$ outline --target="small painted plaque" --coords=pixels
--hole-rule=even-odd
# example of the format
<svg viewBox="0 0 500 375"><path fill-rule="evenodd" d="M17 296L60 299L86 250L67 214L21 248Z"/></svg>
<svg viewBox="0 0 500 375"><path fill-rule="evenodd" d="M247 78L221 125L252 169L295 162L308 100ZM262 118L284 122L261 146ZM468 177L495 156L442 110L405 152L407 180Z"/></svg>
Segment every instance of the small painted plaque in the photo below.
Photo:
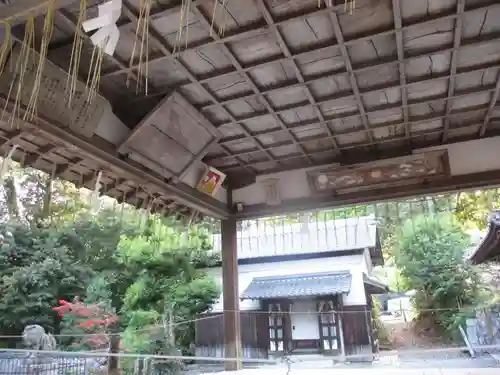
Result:
<svg viewBox="0 0 500 375"><path fill-rule="evenodd" d="M210 166L205 172L199 182L197 188L200 191L206 194L213 196L215 195L218 189L222 184L226 177L225 174Z"/></svg>

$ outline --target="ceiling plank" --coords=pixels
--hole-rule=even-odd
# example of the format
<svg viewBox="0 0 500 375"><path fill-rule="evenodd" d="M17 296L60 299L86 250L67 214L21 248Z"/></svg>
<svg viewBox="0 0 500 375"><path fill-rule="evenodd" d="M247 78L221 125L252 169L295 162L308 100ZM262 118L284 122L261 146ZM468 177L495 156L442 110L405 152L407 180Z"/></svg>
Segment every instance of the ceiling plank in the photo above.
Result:
<svg viewBox="0 0 500 375"><path fill-rule="evenodd" d="M248 83L259 101L263 104L267 111L281 128L283 130L287 131L293 142L310 164L313 164L312 160L308 155L306 150L298 141L298 139L293 132L289 129L278 115L275 110L271 105L269 101L262 93L248 73L243 71L243 66L227 46L226 44L222 43L219 45L223 52L230 60L233 65L240 74ZM210 31L213 39L220 41L221 37L216 30L211 30L212 26L210 22L207 18L198 8L194 7L192 11L197 15L199 20ZM264 152L272 161L276 161L276 159L272 153L264 150ZM258 146L263 148L263 144L257 138L252 137L253 140ZM245 130L250 134L250 132L245 124L239 122L239 126Z"/></svg>
<svg viewBox="0 0 500 375"><path fill-rule="evenodd" d="M498 86L490 85L481 88L462 90L450 98L446 97L437 97L421 100L421 99L408 102L407 108L424 104L431 104L437 101L445 101L452 99L464 98L470 95L485 93L494 93ZM407 125L412 125L434 120L443 119L447 116L443 113L431 113L431 114L415 117ZM221 145L229 145L239 143L246 139L246 136L242 135L222 139L220 142ZM357 130L347 130L333 135L333 137L358 135L367 132L366 128ZM322 122L308 121L294 124L290 126L298 130L302 127L312 126L321 124ZM383 129L395 126L403 126L405 123L393 122L377 124L373 129ZM281 129L277 128L258 132L252 136L270 135L281 132ZM290 142L286 143L281 142L266 146L269 148L279 147L291 144ZM400 109L400 106L387 106L376 110L374 112L390 109ZM449 113L449 116L458 116L464 113L464 109ZM339 115L337 119L343 120L351 118L353 114ZM300 143L315 140L310 138L300 139ZM483 110L482 106L471 109L474 110ZM246 153L248 151L242 151L239 155ZM328 137L321 136L322 139L327 139ZM466 109L465 112L472 110ZM367 113L373 113L371 111Z"/></svg>
<svg viewBox="0 0 500 375"><path fill-rule="evenodd" d="M377 141L367 142L351 145L341 148L345 151L351 150L352 153L359 149L380 144L399 143L408 139L403 135L401 136L396 136ZM360 159L360 156L350 157L337 157L331 161L346 164L350 164L372 160L380 158L385 158L386 153L379 153L355 153L362 156L368 155L369 159ZM295 155L288 155L280 158L281 161L286 161L289 167L284 170L303 168L307 167L307 165L295 162L291 163L292 160L301 158L299 153ZM412 140L422 138L429 136L442 135L443 127L411 134ZM472 140L475 137L465 135L459 138L453 138L453 141L448 141L443 145ZM331 154L331 149L324 149L310 152L311 156L320 156L326 154ZM458 127L457 130L479 128L481 123L473 123L464 126ZM238 169L237 165L221 168L225 174ZM432 142L418 143L416 147L423 148L435 146ZM489 132L488 136L496 136L500 135L499 129ZM265 174L281 172L283 170L266 170ZM397 148L394 154L390 153L391 157L401 156ZM254 168L263 162L258 162L253 164ZM407 146L404 150L411 151Z"/></svg>
<svg viewBox="0 0 500 375"><path fill-rule="evenodd" d="M295 60L291 59L292 64L297 80L304 85L304 91L311 105L314 106L316 114L320 121L324 123L323 127L331 138L331 141L334 148L338 150L339 146L330 127L323 114L316 102L311 90L308 85L305 85L306 80L301 71L299 66ZM267 6L263 0L253 0L256 1L257 6L268 24L274 32L279 46L284 55L288 58L292 58L292 53L279 29L276 25L272 15Z"/></svg>
<svg viewBox="0 0 500 375"><path fill-rule="evenodd" d="M7 5L2 5L0 8L0 19L4 21L12 21L11 24L17 23L14 21L21 21L25 19L29 16L38 16L46 13L50 4L53 3L53 9L55 10L66 7L77 1L75 0L57 0L53 1L27 0L13 0Z"/></svg>
<svg viewBox="0 0 500 375"><path fill-rule="evenodd" d="M235 33L228 32L219 40L205 39L187 46L187 48L183 48L183 52L194 52L199 50L200 46L206 46L223 43L233 42L250 38L265 33L269 27L266 23ZM320 8L289 17L281 19L275 22L275 26L281 26L302 20L336 10L342 10L345 5L337 5L330 8ZM457 13L447 14L440 14L424 17L426 18L404 26L400 30L406 31L411 29L433 24L438 21L443 21L452 20L457 17ZM350 39L344 42L347 46L377 37L385 36L394 34L395 30L391 29L368 35ZM151 15L151 20L158 19L181 10L179 6L170 8L169 13L164 13L160 11ZM137 69L137 64L124 70L118 70L102 72L102 76L120 74L127 71ZM467 14L478 11L488 9L489 5L480 5L478 6L471 6L464 12ZM165 55L149 59L149 63L157 62L174 59L176 57L169 55ZM54 49L73 43L69 40L62 44L53 45ZM330 46L320 48L320 50L332 49L338 47L338 43ZM135 24L132 18L130 23L126 21L119 24L120 27L126 25ZM295 59L311 51L308 51L291 56ZM203 0L193 1L192 7L200 4ZM258 65L266 65L272 62L265 62ZM289 58L279 58L283 61Z"/></svg>
<svg viewBox="0 0 500 375"><path fill-rule="evenodd" d="M498 33L492 33L489 37L488 34L478 37L469 39L458 48L459 53L464 48L478 47L490 44L498 39ZM397 58L394 59L378 61L373 64L364 64L358 67L353 67L353 72L357 74L400 64ZM431 56L455 51L453 47L448 48L438 48L432 51L423 52L404 59L401 62L406 64L416 60ZM341 69L306 80L305 84L308 85L318 82L327 78L331 78L345 73L345 69ZM415 80L406 83L403 87L408 87L424 81L446 79L450 78L450 74L437 74L431 77ZM270 88L266 90L262 90L262 94L269 94L277 92L284 89L290 89L304 85L300 83L292 83L290 84L283 84L276 88ZM397 85L388 85L362 90L362 95L373 94L391 88L400 88L399 84ZM247 94L220 101L220 104L224 105L247 99L255 98L256 94ZM476 68L472 68L462 69L452 76L469 73L484 69L483 65ZM327 100L355 98L354 93L330 98ZM214 107L214 104L207 104L202 106L203 110ZM222 75L213 76L209 79L226 77L227 73ZM491 69L498 67L498 63L497 65L486 68ZM178 85L177 90L184 85ZM260 67L260 64L251 67ZM203 83L207 81L203 80L199 81ZM169 90L174 89L170 86ZM313 53L318 50L312 50Z"/></svg>

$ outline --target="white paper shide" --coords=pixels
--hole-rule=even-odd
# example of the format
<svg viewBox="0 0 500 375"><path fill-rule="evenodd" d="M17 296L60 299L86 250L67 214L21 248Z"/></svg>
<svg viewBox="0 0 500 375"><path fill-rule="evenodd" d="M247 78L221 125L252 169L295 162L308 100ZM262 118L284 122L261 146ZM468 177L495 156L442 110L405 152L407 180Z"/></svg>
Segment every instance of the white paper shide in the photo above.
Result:
<svg viewBox="0 0 500 375"><path fill-rule="evenodd" d="M120 32L116 24L121 15L122 7L122 0L112 0L98 6L98 16L83 22L82 25L83 30L87 33L97 30L90 38L93 44L103 49L104 53L109 55L113 55L115 51L119 38Z"/></svg>

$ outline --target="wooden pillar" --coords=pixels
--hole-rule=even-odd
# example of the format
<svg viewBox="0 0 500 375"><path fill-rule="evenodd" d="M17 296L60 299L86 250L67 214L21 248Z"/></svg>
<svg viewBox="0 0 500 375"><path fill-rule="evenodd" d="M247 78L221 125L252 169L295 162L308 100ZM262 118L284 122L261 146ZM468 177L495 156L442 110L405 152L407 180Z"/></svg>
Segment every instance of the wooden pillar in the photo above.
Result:
<svg viewBox="0 0 500 375"><path fill-rule="evenodd" d="M222 259L223 302L224 314L223 312L225 355L226 358L241 358L241 330L239 304L238 277L237 250L237 227L235 218L230 218L223 220L221 225ZM241 369L241 361L229 361L225 362L225 371L235 371Z"/></svg>

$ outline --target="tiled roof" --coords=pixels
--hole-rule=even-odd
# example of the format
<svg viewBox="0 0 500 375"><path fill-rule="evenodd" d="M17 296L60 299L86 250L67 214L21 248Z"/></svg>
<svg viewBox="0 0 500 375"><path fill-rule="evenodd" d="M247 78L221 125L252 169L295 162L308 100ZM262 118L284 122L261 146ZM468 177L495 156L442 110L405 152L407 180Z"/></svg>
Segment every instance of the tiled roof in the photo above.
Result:
<svg viewBox="0 0 500 375"><path fill-rule="evenodd" d="M389 290L388 286L380 281L373 277L363 273L363 281L365 285L365 288L368 287L369 292L373 294L383 294L388 292Z"/></svg>
<svg viewBox="0 0 500 375"><path fill-rule="evenodd" d="M349 292L351 285L351 275L349 271L305 274L281 276L262 277L254 278L250 284L240 297L242 299L269 299L308 296L318 296L340 294Z"/></svg>
<svg viewBox="0 0 500 375"><path fill-rule="evenodd" d="M495 210L497 211L492 212L489 218L487 232L479 245L474 249L469 257L470 261L475 264L480 264L488 261L492 261L497 260L500 256L500 210Z"/></svg>

